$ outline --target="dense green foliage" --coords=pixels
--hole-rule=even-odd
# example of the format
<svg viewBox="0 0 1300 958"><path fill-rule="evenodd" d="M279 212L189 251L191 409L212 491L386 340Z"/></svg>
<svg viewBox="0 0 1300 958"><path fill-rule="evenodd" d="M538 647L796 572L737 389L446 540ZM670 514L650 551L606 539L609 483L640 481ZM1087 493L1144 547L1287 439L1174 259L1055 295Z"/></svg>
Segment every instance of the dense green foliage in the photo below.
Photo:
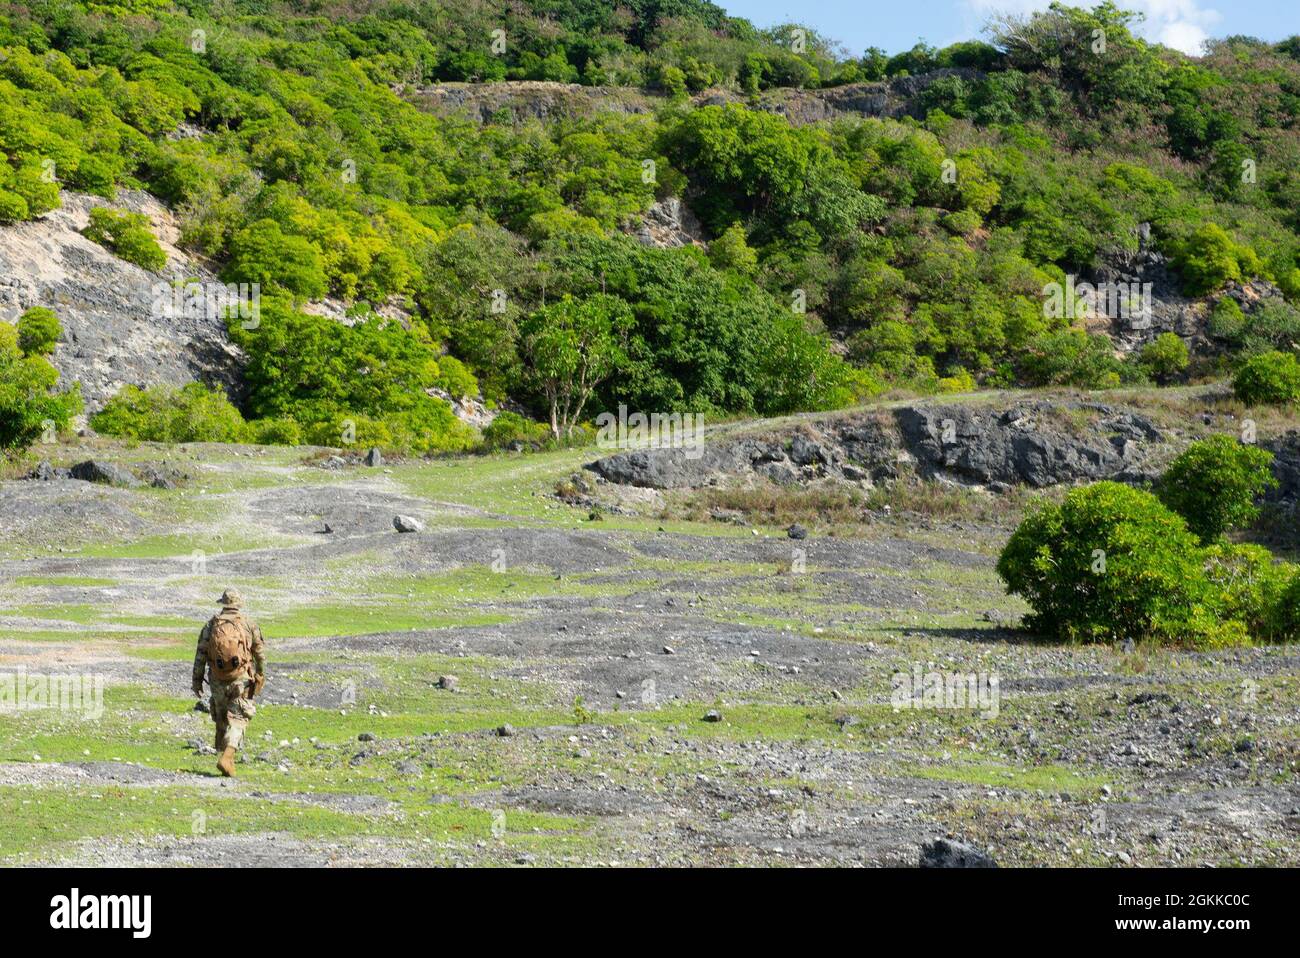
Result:
<svg viewBox="0 0 1300 958"><path fill-rule="evenodd" d="M252 419L297 423L306 442L327 446L379 446L422 452L469 449L477 439L472 430L456 419L447 403L430 395L430 389L457 390L464 370L457 364L452 367L453 378L444 377L439 364L439 353L419 327L411 329L371 313L360 314L351 325L297 311L281 300L263 301L260 320L255 329L245 329L236 318L228 321L232 338L249 356L244 377L250 393L247 406Z"/></svg>
<svg viewBox="0 0 1300 958"><path fill-rule="evenodd" d="M1265 547L1247 544L1217 544L1206 549L1203 554L1205 572L1221 616L1228 621L1241 623L1251 639L1263 643L1291 641L1300 636L1300 608L1300 575L1293 564L1276 561Z"/></svg>
<svg viewBox="0 0 1300 958"><path fill-rule="evenodd" d="M1205 545L1217 541L1227 530L1248 525L1259 515L1255 500L1268 489L1277 485L1270 468L1273 458L1272 453L1229 436L1218 435L1192 444L1172 462L1161 479L1158 494L1162 502L1185 520L1189 528Z"/></svg>
<svg viewBox="0 0 1300 958"><path fill-rule="evenodd" d="M1167 382L1175 378L1188 367L1190 358L1189 348L1184 340L1174 333L1167 332L1160 334L1141 349L1138 355L1137 362L1150 377L1159 382Z"/></svg>
<svg viewBox="0 0 1300 958"><path fill-rule="evenodd" d="M1233 378L1233 390L1236 397L1248 405L1280 405L1293 404L1300 401L1300 362L1293 353L1270 351L1253 356L1242 364Z"/></svg>
<svg viewBox="0 0 1300 958"><path fill-rule="evenodd" d="M1274 559L1265 547L1221 542L1225 530L1247 525L1257 517L1256 498L1275 483L1269 467L1273 455L1224 435L1191 444L1172 464L1160 481L1156 494L1109 481L1073 489L1060 504L1043 504L1022 521L1001 553L996 569L1010 592L1022 596L1033 608L1024 625L1040 638L1071 641L1147 640L1189 647L1216 647L1249 641L1289 641L1300 637L1300 568Z"/></svg>
<svg viewBox="0 0 1300 958"><path fill-rule="evenodd" d="M1108 339L1044 308L1044 287L1136 250L1141 222L1196 296L1261 277L1300 297L1300 64L1295 45L1223 40L1196 61L1133 37L1127 15L1107 3L1090 11L1064 8L995 24L991 42L848 57L813 31L759 30L703 0L548 0L333 4L252 0L111 4L40 0L0 12L0 221L32 218L57 206L59 186L112 198L120 187L147 187L179 212L183 246L215 259L226 282L260 283L264 295L301 302L334 295L360 308L403 305L433 356L455 356L491 400L517 396L546 418L550 403L527 350L525 325L564 315L550 309L557 298L615 297L627 306L623 365L594 388L583 416L623 403L644 409L774 413L839 405L893 383L928 392L1020 383L1097 387L1181 376L1182 356L1171 341L1122 364ZM415 84L446 80L540 79L643 87L668 92L656 112L514 122L503 114L483 124L426 114L400 94ZM925 86L918 119L844 119L801 127L751 105L691 106L688 95L717 85L743 94L957 70ZM347 411L405 432L431 416L381 387L327 410L260 369L245 415L289 419L310 430ZM707 249L646 249L622 234L654 201L683 195L705 226ZM1215 313L1219 342L1244 354L1281 346L1300 314L1281 300L1240 319ZM134 263L161 269L161 251L137 219L97 211L91 234ZM1096 29L1106 30L1107 55L1089 51ZM347 354L321 360L323 365L357 369ZM326 337L329 348L349 349L350 334Z"/></svg>

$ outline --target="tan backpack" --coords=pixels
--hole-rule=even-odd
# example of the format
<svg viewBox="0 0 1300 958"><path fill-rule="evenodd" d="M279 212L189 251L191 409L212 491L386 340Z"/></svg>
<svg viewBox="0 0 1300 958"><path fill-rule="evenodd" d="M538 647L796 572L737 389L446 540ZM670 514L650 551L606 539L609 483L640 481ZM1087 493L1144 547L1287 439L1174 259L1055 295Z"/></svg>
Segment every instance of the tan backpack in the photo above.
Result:
<svg viewBox="0 0 1300 958"><path fill-rule="evenodd" d="M226 616L217 616L212 620L208 648L208 657L214 678L221 681L230 681L245 670L251 659L251 652L248 630L240 619Z"/></svg>

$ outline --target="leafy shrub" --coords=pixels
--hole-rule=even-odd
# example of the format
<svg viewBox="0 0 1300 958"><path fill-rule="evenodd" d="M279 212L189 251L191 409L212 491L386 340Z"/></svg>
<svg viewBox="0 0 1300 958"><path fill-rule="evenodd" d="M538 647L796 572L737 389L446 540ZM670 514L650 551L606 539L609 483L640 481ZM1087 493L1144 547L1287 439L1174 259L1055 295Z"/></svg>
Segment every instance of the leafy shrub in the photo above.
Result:
<svg viewBox="0 0 1300 958"><path fill-rule="evenodd" d="M252 435L252 441L259 444L292 446L301 445L303 441L302 429L296 422L290 419L283 419L270 418L250 421L248 424Z"/></svg>
<svg viewBox="0 0 1300 958"><path fill-rule="evenodd" d="M1300 401L1300 364L1294 354L1271 351L1251 357L1238 369L1233 381L1233 391L1236 398L1248 405L1285 405Z"/></svg>
<svg viewBox="0 0 1300 958"><path fill-rule="evenodd" d="M438 349L423 335L371 313L349 326L324 317L301 313L279 298L263 300L258 328L245 330L236 317L226 321L232 338L249 356L244 378L249 390L247 410L252 418L292 419L302 427L304 439L313 444L334 447L346 445L375 446L418 452L467 450L477 443L476 432L456 418L447 402L427 394L442 374Z"/></svg>
<svg viewBox="0 0 1300 958"><path fill-rule="evenodd" d="M1158 335L1156 339L1144 345L1140 351L1138 358L1138 363L1146 373L1158 382L1167 382L1185 371L1189 363L1189 350L1185 341L1175 333L1167 332Z"/></svg>
<svg viewBox="0 0 1300 958"><path fill-rule="evenodd" d="M33 307L20 316L17 325L17 344L23 354L30 356L40 356L52 354L62 333L62 327L56 314L50 309L43 307Z"/></svg>
<svg viewBox="0 0 1300 958"><path fill-rule="evenodd" d="M1157 495L1166 506L1184 518L1190 530L1207 544L1219 539L1226 530L1247 525L1257 517L1256 499L1267 489L1277 485L1270 468L1274 456L1269 451L1241 442L1230 436L1218 435L1192 444L1172 462L1160 481Z"/></svg>
<svg viewBox="0 0 1300 958"><path fill-rule="evenodd" d="M121 258L151 272L157 272L166 265L166 255L148 228L149 220L142 214L119 211L104 207L95 207L89 213L89 224L83 234L89 239L109 249Z"/></svg>
<svg viewBox="0 0 1300 958"><path fill-rule="evenodd" d="M1185 291L1192 296L1200 296L1221 288L1230 281L1241 281L1259 273L1261 268L1257 258L1251 249L1238 243L1221 227L1212 222L1203 224L1185 240L1175 245L1174 264L1182 275Z"/></svg>
<svg viewBox="0 0 1300 958"><path fill-rule="evenodd" d="M544 446L550 437L550 431L546 424L531 420L514 412L506 411L499 413L483 431L484 445L490 449L500 449L519 443L527 447L540 448Z"/></svg>
<svg viewBox="0 0 1300 958"><path fill-rule="evenodd" d="M1300 579L1295 565L1275 561L1271 553L1264 547L1251 544L1217 544L1205 549L1204 569L1225 618L1240 621L1252 639L1263 642L1290 641L1300 634Z"/></svg>
<svg viewBox="0 0 1300 958"><path fill-rule="evenodd" d="M1033 609L1025 625L1045 637L1064 640L1134 640L1150 638L1161 642L1191 646L1238 644L1245 639L1244 625L1236 621L1219 622L1199 543L1181 517L1166 508L1153 494L1116 483L1103 482L1071 490L1060 505L1046 505L1026 517L1011 537L998 560L997 570L1010 592L1022 596Z"/></svg>
<svg viewBox="0 0 1300 958"><path fill-rule="evenodd" d="M974 232L982 225L980 214L970 209L963 209L946 215L942 218L941 222L945 229L957 236L967 236Z"/></svg>
<svg viewBox="0 0 1300 958"><path fill-rule="evenodd" d="M1300 573L1292 566L1290 575L1282 589L1272 610L1272 615L1267 621L1267 627L1273 630L1271 638L1280 641L1292 641L1300 637Z"/></svg>
<svg viewBox="0 0 1300 958"><path fill-rule="evenodd" d="M311 300L323 298L329 289L320 249L303 237L286 235L274 220L263 219L236 233L231 243L231 260L223 275L229 281L259 284L264 290L283 289L299 300Z"/></svg>
<svg viewBox="0 0 1300 958"><path fill-rule="evenodd" d="M308 442L313 445L329 447L358 447L362 448L377 447L389 449L396 445L395 435L384 420L361 414L337 412L325 418L315 419L306 424L303 433Z"/></svg>
<svg viewBox="0 0 1300 958"><path fill-rule="evenodd" d="M1300 340L1300 310L1288 303L1278 300L1268 300L1258 305L1248 316L1243 318L1243 326L1236 340L1241 352L1247 356L1270 351L1287 351Z"/></svg>
<svg viewBox="0 0 1300 958"><path fill-rule="evenodd" d="M1022 378L1026 384L1034 386L1069 385L1085 388L1106 388L1119 385L1121 380L1120 364L1114 355L1114 347L1109 337L1103 334L1088 334L1081 330L1071 329L1040 335L1033 340L1020 360Z"/></svg>
<svg viewBox="0 0 1300 958"><path fill-rule="evenodd" d="M1207 324L1207 331L1211 337L1236 344L1242 335L1246 325L1246 318L1238 303L1228 296L1223 296L1215 304Z"/></svg>
<svg viewBox="0 0 1300 958"><path fill-rule="evenodd" d="M171 443L206 442L241 443L249 438L249 431L239 411L220 390L211 389L199 382L192 382L178 389L170 386L154 386L143 389L128 385L109 400L91 420L92 427L103 434L136 440Z"/></svg>
<svg viewBox="0 0 1300 958"><path fill-rule="evenodd" d="M454 398L475 397L479 392L478 382L474 376L461 361L452 356L442 356L437 361L438 372L434 384Z"/></svg>

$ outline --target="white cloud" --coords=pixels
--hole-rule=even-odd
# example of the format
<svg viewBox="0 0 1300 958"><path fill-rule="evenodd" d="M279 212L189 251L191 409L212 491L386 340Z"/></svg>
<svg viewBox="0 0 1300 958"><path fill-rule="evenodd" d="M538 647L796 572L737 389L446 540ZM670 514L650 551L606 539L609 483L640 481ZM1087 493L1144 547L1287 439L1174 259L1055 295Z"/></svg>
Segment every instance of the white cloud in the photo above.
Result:
<svg viewBox="0 0 1300 958"><path fill-rule="evenodd" d="M1145 21L1134 25L1134 31L1148 40L1160 43L1190 55L1199 55L1202 51L1202 44L1210 35L1210 29L1223 18L1218 11L1201 5L1200 0L1128 0L1120 7L1145 13ZM1050 0L961 0L968 13L977 14L981 21L993 13L1010 13L1023 14L1048 8Z"/></svg>

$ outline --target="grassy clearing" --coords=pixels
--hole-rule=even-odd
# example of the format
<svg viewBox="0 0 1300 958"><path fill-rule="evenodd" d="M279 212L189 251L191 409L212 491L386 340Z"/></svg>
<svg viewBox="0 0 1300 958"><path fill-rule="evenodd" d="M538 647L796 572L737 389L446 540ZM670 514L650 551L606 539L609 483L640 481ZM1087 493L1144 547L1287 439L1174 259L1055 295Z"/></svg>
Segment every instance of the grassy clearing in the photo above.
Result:
<svg viewBox="0 0 1300 958"><path fill-rule="evenodd" d="M1049 763L1031 766L1009 764L987 756L969 752L935 756L928 762L904 762L899 765L897 774L941 781L981 786L995 789L1038 790L1057 793L1064 792L1077 795L1099 795L1103 786L1113 785L1113 776L1096 773L1086 773L1076 767Z"/></svg>
<svg viewBox="0 0 1300 958"><path fill-rule="evenodd" d="M363 836L465 845L490 841L504 849L551 850L561 853L585 850L586 819L514 810L500 819L504 831L494 831L495 812L455 803L430 804L412 801L398 805L398 814L341 811L291 797L214 795L211 791L179 787L150 789L103 787L35 788L9 785L0 789L0 816L7 824L0 838L0 861L13 863L56 856L77 841L109 837L122 842L158 836L202 838L272 833L316 841L347 842ZM196 822L202 822L202 836L195 836Z"/></svg>
<svg viewBox="0 0 1300 958"><path fill-rule="evenodd" d="M24 587L68 587L103 588L115 586L118 582L113 579L84 576L17 576L12 581L15 586Z"/></svg>

